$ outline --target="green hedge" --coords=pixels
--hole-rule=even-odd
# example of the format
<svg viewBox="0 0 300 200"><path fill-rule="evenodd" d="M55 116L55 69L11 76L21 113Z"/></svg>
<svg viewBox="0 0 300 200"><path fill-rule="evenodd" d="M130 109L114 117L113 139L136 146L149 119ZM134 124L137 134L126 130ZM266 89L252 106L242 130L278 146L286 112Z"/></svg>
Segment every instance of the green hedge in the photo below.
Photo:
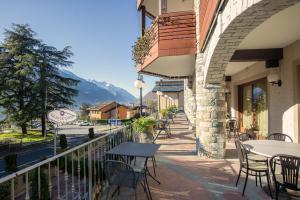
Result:
<svg viewBox="0 0 300 200"><path fill-rule="evenodd" d="M108 124L108 120L106 119L99 119L101 120L96 120L96 123L99 124L105 125Z"/></svg>

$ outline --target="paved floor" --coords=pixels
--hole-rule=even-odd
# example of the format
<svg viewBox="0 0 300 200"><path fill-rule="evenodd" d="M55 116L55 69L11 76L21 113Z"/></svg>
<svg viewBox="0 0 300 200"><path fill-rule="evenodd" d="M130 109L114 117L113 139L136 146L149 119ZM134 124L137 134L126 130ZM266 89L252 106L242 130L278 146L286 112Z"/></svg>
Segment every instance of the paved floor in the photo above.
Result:
<svg viewBox="0 0 300 200"><path fill-rule="evenodd" d="M171 138L160 137L157 141L161 146L156 158L158 163L157 170L157 178L161 181L160 185L149 179L152 196L154 200L160 199L165 200L174 200L223 199L233 200L238 199L246 199L261 200L270 199L263 191L260 187L256 187L254 179L250 178L247 185L245 196L243 198L241 193L244 180L245 179L241 177L239 186L235 188L235 183L239 165L238 161L235 157L233 149L229 149L234 146L231 144L228 145L229 159L218 160L203 158L194 155L195 143L194 132L188 130L188 125L184 115L182 114L175 119L175 123L171 125L172 134ZM121 195L114 198L116 199L134 199L134 193L125 189L121 189ZM138 199L147 199L141 187L138 190ZM267 181L262 178L263 184Z"/></svg>

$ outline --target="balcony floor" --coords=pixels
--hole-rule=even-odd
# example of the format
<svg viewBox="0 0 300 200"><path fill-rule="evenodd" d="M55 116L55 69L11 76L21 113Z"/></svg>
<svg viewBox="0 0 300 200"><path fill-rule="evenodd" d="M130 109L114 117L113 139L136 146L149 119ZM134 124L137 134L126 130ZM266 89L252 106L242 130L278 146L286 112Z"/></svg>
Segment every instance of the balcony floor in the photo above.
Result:
<svg viewBox="0 0 300 200"><path fill-rule="evenodd" d="M179 114L175 119L175 123L171 125L171 130L172 134L171 138L167 138L161 137L157 140L157 144L162 144L156 157L157 163L157 177L161 182L160 186L149 177L149 183L153 200L154 199L173 200L186 200L203 199L207 200L212 199L226 199L230 200L241 199L251 199L255 200L270 199L263 191L260 187L255 187L255 179L251 177L247 185L245 196L243 198L241 193L244 181L244 177L242 174L238 187L235 187L235 183L237 176L239 166L238 159L235 158L234 152L232 143L228 144L229 159L220 160L196 157L194 153L195 145L194 132L188 130L188 124L183 114ZM134 192L125 189L121 189L121 195L114 199L134 199ZM138 199L147 199L141 187L138 188ZM263 185L267 181L262 177ZM152 171L151 166L149 171Z"/></svg>

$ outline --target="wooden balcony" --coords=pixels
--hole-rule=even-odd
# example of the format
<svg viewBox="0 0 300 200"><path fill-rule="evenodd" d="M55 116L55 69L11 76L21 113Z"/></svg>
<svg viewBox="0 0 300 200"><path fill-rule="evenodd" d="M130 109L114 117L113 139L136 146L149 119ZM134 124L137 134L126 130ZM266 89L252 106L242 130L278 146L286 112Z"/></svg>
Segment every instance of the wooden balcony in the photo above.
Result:
<svg viewBox="0 0 300 200"><path fill-rule="evenodd" d="M212 24L215 17L218 6L219 6L220 0L201 0L201 2L199 10L200 14L199 18L200 22L200 38L199 42L200 48L203 48L205 41L206 40L210 30Z"/></svg>
<svg viewBox="0 0 300 200"><path fill-rule="evenodd" d="M163 14L157 17L152 26L150 30L152 37L151 44L151 48L149 52L143 61L143 63L138 65L137 70L146 74L150 74L165 77L185 77L189 76L193 73L195 58L196 51L197 47L196 42L196 26L195 15L193 11L186 11L182 12L178 12L170 13Z"/></svg>

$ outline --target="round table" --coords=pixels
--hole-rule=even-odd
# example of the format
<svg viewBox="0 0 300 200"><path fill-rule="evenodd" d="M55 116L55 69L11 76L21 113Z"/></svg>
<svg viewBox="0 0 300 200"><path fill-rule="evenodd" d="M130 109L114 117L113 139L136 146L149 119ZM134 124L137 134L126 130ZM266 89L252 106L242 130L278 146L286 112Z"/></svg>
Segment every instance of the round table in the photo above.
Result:
<svg viewBox="0 0 300 200"><path fill-rule="evenodd" d="M270 158L271 157L277 154L285 154L299 157L300 155L300 144L273 140L249 140L242 143L244 144L244 145L250 152L268 157Z"/></svg>

